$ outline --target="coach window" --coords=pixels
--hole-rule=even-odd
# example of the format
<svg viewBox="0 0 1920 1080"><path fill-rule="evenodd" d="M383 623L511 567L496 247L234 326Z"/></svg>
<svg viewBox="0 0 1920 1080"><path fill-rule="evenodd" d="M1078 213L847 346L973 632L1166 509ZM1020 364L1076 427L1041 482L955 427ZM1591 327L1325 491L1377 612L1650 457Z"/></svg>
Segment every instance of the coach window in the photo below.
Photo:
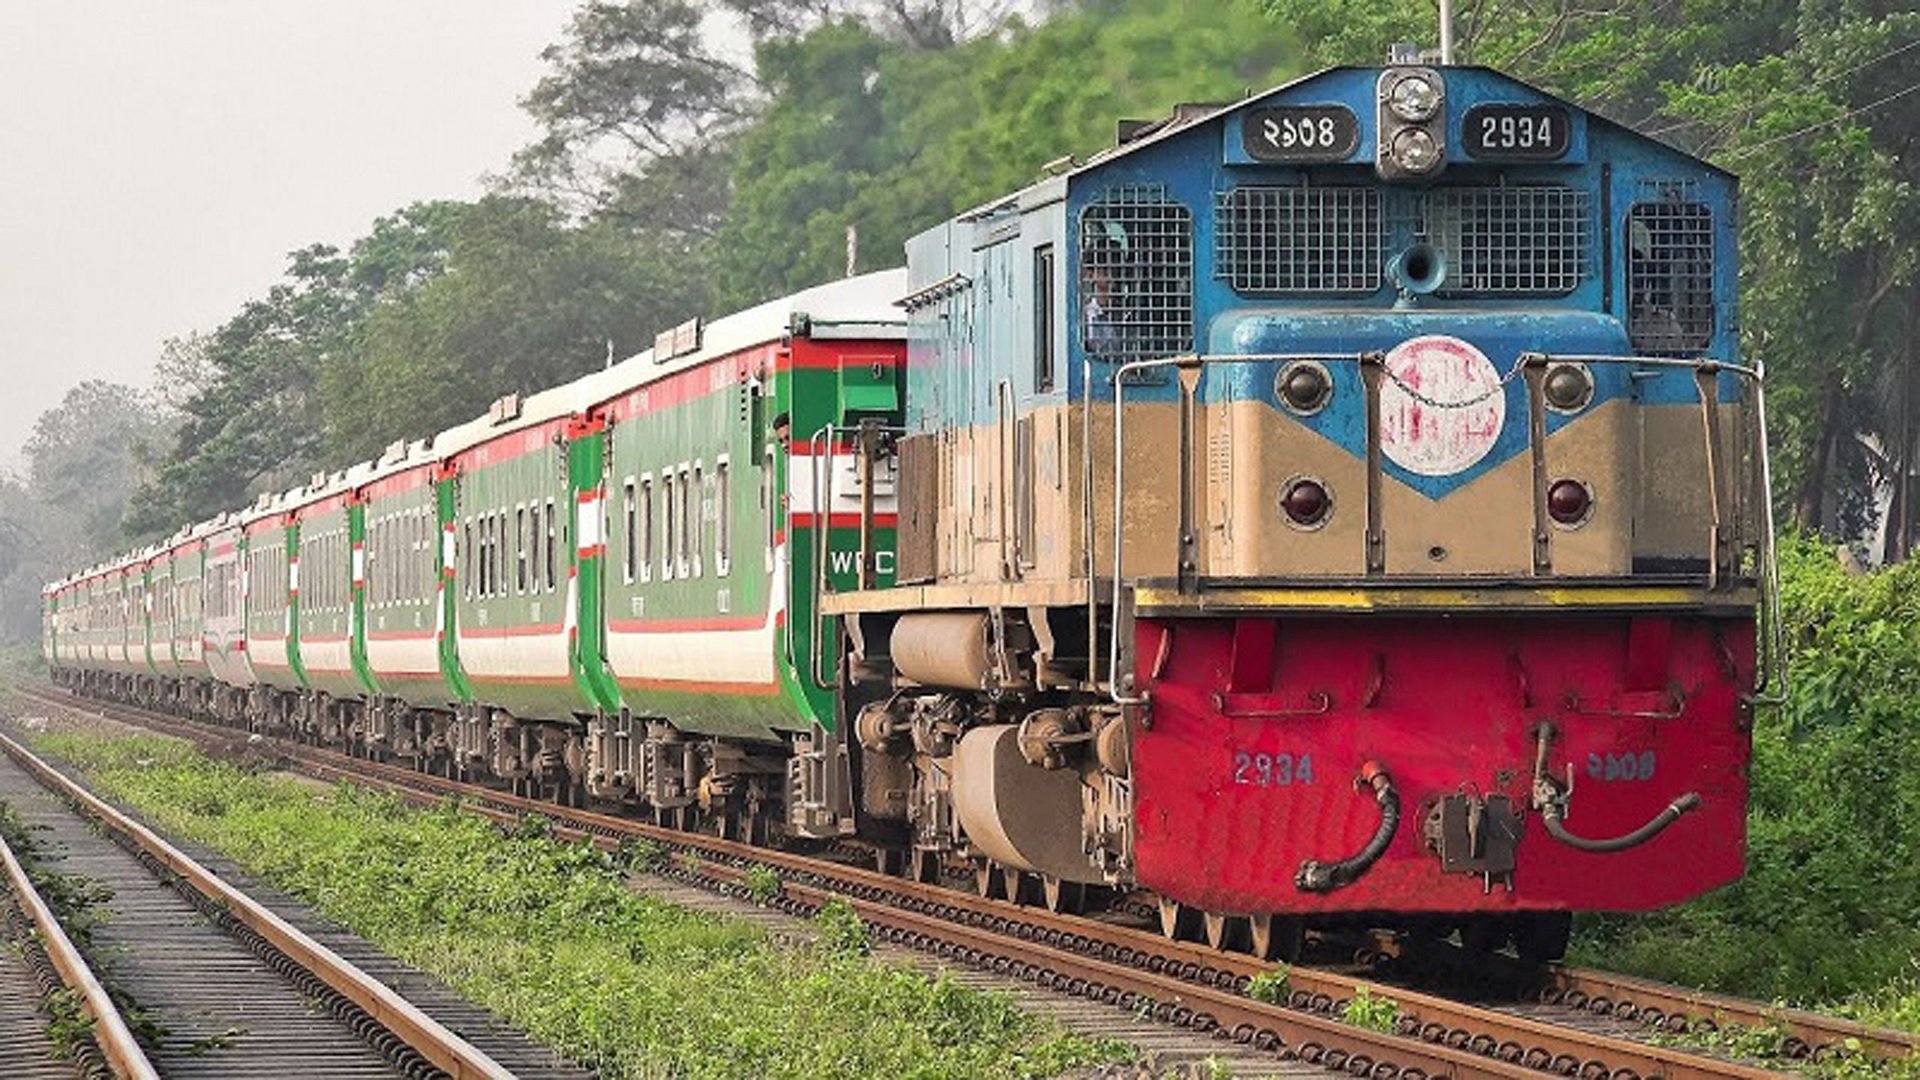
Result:
<svg viewBox="0 0 1920 1080"><path fill-rule="evenodd" d="M474 534L472 517L463 521L461 540L459 544L459 571L462 582L462 593L465 599L472 600L474 593L473 572L474 562L473 558Z"/></svg>
<svg viewBox="0 0 1920 1080"><path fill-rule="evenodd" d="M509 515L507 509L503 508L495 513L494 534L494 556L495 564L493 570L494 593L495 597L504 597L510 594L508 525L509 527Z"/></svg>
<svg viewBox="0 0 1920 1080"><path fill-rule="evenodd" d="M545 523L546 532L545 565L546 586L549 593L556 590L557 549L560 541L560 532L556 516L556 505L554 499L547 499L545 506Z"/></svg>
<svg viewBox="0 0 1920 1080"><path fill-rule="evenodd" d="M730 568L731 521L732 513L729 478L729 460L724 456L716 460L714 480L715 539L714 544L714 566L716 576L727 576Z"/></svg>
<svg viewBox="0 0 1920 1080"><path fill-rule="evenodd" d="M529 562L530 592L536 593L540 592L542 558L543 550L542 507L537 501L529 505Z"/></svg>
<svg viewBox="0 0 1920 1080"><path fill-rule="evenodd" d="M517 593L524 593L528 591L528 525L526 508L522 506L515 509L515 588Z"/></svg>
<svg viewBox="0 0 1920 1080"><path fill-rule="evenodd" d="M661 576L663 580L672 580L676 577L675 556L678 514L678 501L673 469L669 468L663 471L660 479L664 504L662 553L661 558Z"/></svg>
<svg viewBox="0 0 1920 1080"><path fill-rule="evenodd" d="M711 500L704 473L703 463L696 462L693 467L689 491L689 506L692 512L688 514L690 534L688 538L689 555L693 576L700 577L703 572L703 551L706 519L711 511Z"/></svg>
<svg viewBox="0 0 1920 1080"><path fill-rule="evenodd" d="M638 552L634 557L637 564L637 579L643 582L651 581L653 563L655 556L655 527L654 482L650 473L641 477L639 483L638 528Z"/></svg>
<svg viewBox="0 0 1920 1080"><path fill-rule="evenodd" d="M491 598L495 592L497 575L496 570L496 542L495 529L497 520L494 514L490 513L482 516L480 520L480 579L478 585L479 595L484 598Z"/></svg>
<svg viewBox="0 0 1920 1080"><path fill-rule="evenodd" d="M623 482L623 571L625 583L631 584L636 580L638 556L637 552L638 532L637 484L635 478L629 477Z"/></svg>

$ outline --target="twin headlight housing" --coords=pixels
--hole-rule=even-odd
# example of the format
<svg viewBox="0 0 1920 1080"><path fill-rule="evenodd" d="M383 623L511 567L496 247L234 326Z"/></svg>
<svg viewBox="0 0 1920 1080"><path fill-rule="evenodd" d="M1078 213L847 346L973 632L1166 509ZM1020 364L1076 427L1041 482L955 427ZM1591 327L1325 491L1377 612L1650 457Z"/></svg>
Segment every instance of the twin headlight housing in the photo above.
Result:
<svg viewBox="0 0 1920 1080"><path fill-rule="evenodd" d="M1383 71L1377 85L1377 116L1378 138L1376 170L1383 179L1415 180L1433 176L1445 162L1445 83L1438 70L1427 67L1393 67Z"/></svg>

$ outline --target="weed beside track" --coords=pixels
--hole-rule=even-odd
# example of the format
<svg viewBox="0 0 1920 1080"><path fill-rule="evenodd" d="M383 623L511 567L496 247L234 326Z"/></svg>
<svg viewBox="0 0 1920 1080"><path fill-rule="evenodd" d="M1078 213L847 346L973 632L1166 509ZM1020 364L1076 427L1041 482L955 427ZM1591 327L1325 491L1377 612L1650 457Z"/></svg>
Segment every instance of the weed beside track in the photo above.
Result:
<svg viewBox="0 0 1920 1080"><path fill-rule="evenodd" d="M587 846L554 842L535 828L509 835L452 807L419 812L388 796L345 786L322 792L290 779L259 775L210 759L175 739L49 733L34 738L39 747L83 768L97 788L139 808L155 824L214 848L404 960L444 979L454 988L610 1078L891 1076L920 1078L1049 1076L1082 1065L1125 1057L1125 1047L1076 1036L1022 1013L1006 999L867 960L828 933L816 947L781 946L747 924L676 908L625 888L623 862Z"/></svg>

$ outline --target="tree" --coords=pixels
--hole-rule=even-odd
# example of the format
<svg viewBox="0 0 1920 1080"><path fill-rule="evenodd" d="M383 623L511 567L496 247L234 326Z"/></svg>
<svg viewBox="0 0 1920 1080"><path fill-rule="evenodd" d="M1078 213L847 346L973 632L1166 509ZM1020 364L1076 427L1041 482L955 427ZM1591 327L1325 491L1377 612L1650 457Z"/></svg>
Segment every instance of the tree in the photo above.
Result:
<svg viewBox="0 0 1920 1080"><path fill-rule="evenodd" d="M733 203L715 251L723 306L739 306L839 276L844 270L846 229L858 229L861 269L899 265L907 238L976 202L1021 188L1038 178L1042 166L1067 154L1087 155L1109 144L1121 116L1160 116L1182 101L1238 99L1248 87L1270 85L1297 71L1298 55L1251 6L1227 0L1192 3L1140 0L1132 3L1087 4L1037 25L1008 20L994 34L932 53L853 19L823 24L800 39L765 42L756 53L760 78L774 99L760 120L734 137Z"/></svg>
<svg viewBox="0 0 1920 1080"><path fill-rule="evenodd" d="M28 467L25 494L38 504L37 532L54 540L67 557L85 560L112 553L123 543L119 525L130 494L140 478L140 467L169 434L173 422L151 397L125 386L92 379L70 390L60 404L39 416L24 447Z"/></svg>
<svg viewBox="0 0 1920 1080"><path fill-rule="evenodd" d="M369 308L352 352L336 357L323 371L320 397L333 459L371 458L392 440L423 436L469 419L507 392L530 393L578 376L645 348L659 330L702 312L707 294L683 243L652 233L636 233L605 219L570 227L557 207L536 200L498 196L464 207L445 237L439 270L416 286L382 297Z"/></svg>

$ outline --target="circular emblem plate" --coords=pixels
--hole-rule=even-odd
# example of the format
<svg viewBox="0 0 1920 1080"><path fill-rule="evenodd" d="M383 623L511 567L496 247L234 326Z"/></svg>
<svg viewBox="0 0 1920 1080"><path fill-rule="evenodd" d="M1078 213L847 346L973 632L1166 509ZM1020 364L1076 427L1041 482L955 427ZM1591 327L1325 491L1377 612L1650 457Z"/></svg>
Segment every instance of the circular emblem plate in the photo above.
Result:
<svg viewBox="0 0 1920 1080"><path fill-rule="evenodd" d="M1381 388L1381 446L1386 458L1410 472L1426 476L1448 476L1469 468L1485 457L1497 440L1505 420L1505 395L1498 370L1482 352L1466 341L1443 334L1411 338L1392 349L1385 358L1386 375Z"/></svg>

